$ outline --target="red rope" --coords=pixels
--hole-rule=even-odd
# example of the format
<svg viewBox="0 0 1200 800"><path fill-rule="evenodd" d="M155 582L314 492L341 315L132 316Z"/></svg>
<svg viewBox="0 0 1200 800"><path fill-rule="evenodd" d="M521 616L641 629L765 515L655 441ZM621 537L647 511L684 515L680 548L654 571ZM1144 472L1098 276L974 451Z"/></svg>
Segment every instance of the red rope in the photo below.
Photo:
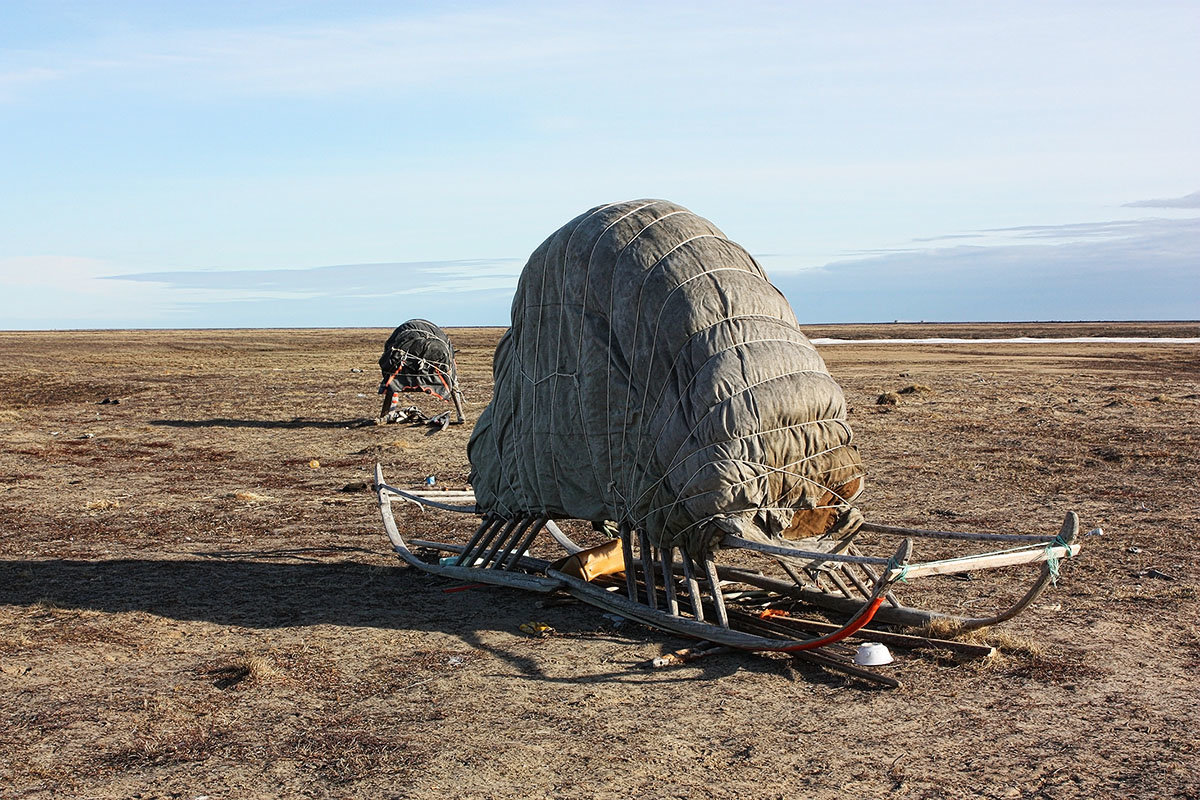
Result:
<svg viewBox="0 0 1200 800"><path fill-rule="evenodd" d="M884 601L884 596L878 596L862 612L845 627L826 636L810 641L778 648L762 648L774 652L794 652L813 649L836 643L852 635L869 623Z"/></svg>
<svg viewBox="0 0 1200 800"><path fill-rule="evenodd" d="M427 387L409 387L405 386L400 390L405 392L412 391L422 391L431 395L444 402L449 402L448 398ZM447 394L451 394L451 389L442 373L437 367L430 363L429 365L446 390ZM390 385L391 381L397 376L404 367L408 360L407 356L401 360L400 365L388 378L384 383L385 387Z"/></svg>

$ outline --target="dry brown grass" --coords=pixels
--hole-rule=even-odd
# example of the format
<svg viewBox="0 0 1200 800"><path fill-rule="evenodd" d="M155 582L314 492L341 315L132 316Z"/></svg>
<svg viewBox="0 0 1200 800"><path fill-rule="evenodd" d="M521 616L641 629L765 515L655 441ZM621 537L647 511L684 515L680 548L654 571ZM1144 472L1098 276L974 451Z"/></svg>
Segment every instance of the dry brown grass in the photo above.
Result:
<svg viewBox="0 0 1200 800"><path fill-rule="evenodd" d="M283 675L266 655L249 655L226 659L203 668L200 673L212 682L216 688L224 690L234 688L244 689L265 683L285 680Z"/></svg>
<svg viewBox="0 0 1200 800"><path fill-rule="evenodd" d="M85 508L90 511L109 510L121 508L120 500L103 498L87 502Z"/></svg>
<svg viewBox="0 0 1200 800"><path fill-rule="evenodd" d="M277 502L276 498L269 496L247 491L240 491L229 495L233 498L244 503L253 504L268 502Z"/></svg>
<svg viewBox="0 0 1200 800"><path fill-rule="evenodd" d="M838 346L821 353L847 394L868 474L863 511L874 521L920 527L1054 533L1068 508L1105 535L1083 538L1084 551L1029 613L977 636L1001 650L993 660L963 662L946 653L896 651L900 692L876 692L819 670L795 670L788 659L728 654L658 673L635 666L687 642L633 624L616 628L590 607L497 589L470 589L399 566L389 552L370 493L342 489L367 483L377 459L394 485L415 487L429 473L445 488L466 487L468 424L429 436L422 427L366 425L378 410L371 371L387 331L196 331L0 334L0 404L21 416L0 437L0 794L23 797L282 796L628 797L887 796L1173 797L1200 796L1200 754L1189 733L1200 728L1194 689L1200 649L1195 618L1200 502L1189 488L1200 470L1200 357L1187 345ZM900 597L975 616L1015 599L1033 575L1018 571L899 586ZM1045 331L1184 335L1198 325L814 328L813 335L1044 335ZM453 330L471 422L491 397L490 357L499 329ZM407 534L432 539L461 534L453 519L404 507L398 514ZM883 387L934 386L911 394L879 414L874 402ZM519 625L544 620L559 636L523 637ZM101 499L120 500L120 508L80 508ZM1177 581L1135 576L1156 567Z"/></svg>

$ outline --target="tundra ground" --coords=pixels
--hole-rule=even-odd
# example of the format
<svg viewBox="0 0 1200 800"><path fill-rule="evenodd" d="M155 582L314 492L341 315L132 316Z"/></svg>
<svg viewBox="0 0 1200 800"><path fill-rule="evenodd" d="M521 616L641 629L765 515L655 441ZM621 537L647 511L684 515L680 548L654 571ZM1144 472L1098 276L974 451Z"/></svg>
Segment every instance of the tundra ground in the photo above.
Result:
<svg viewBox="0 0 1200 800"><path fill-rule="evenodd" d="M616 625L590 606L494 588L466 589L406 567L391 556L368 485L377 460L393 484L416 486L429 474L450 489L467 485L466 441L491 392L491 357L500 329L454 329L469 424L433 434L416 426L375 427L377 359L388 330L0 333L0 798L399 797L513 798L562 797L1200 797L1200 623L1196 609L1200 574L1200 352L1195 344L841 344L821 351L852 406L850 417L869 472L863 510L871 521L949 528L1054 533L1067 510L1078 511L1085 529L1102 528L1031 611L987 634L1002 654L986 662L959 663L906 651L889 670L905 687L886 691L782 657L730 654L659 672L636 666L686 642L633 624ZM1179 324L813 326L811 337L1082 335L1196 336L1199 326ZM970 583L928 578L926 592L945 605L973 613L1030 577L1029 571L982 576ZM428 538L453 521L411 510L402 523ZM527 620L547 623L555 633L532 639L518 629ZM889 391L899 403L876 404Z"/></svg>

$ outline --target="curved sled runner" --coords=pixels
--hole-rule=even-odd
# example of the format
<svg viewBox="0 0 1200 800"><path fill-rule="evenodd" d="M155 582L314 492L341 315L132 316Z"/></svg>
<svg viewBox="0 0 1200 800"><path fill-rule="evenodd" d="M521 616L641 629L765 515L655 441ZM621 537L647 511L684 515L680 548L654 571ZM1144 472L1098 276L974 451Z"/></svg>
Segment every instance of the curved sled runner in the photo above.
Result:
<svg viewBox="0 0 1200 800"><path fill-rule="evenodd" d="M890 557L865 555L852 541L817 538L813 550L764 544L728 534L721 543L721 550L737 550L763 557L762 569L718 565L713 551L696 561L676 548L655 548L643 532L624 526L618 532L620 570L593 577L568 573L570 557L587 552L548 518L478 515L472 491L408 491L386 484L380 464L375 467L375 485L383 525L397 555L413 567L448 578L546 593L560 590L601 609L671 633L749 651L799 652L828 646L853 635L873 621L919 628L939 620L952 635L1002 622L1024 611L1058 575L1058 561L1078 555L1078 518L1069 512L1059 532L1053 536L948 532L864 524L859 530L902 540ZM988 616L970 617L905 606L891 590L896 584L930 576L957 574L1023 564L1040 565L1040 572L1019 601ZM392 508L393 498L449 513L479 517L478 524L462 544L404 539ZM737 599L752 596L755 609L767 609L799 599L830 612L849 616L841 625L806 624L823 630L819 635L798 637L783 620L769 613L746 611ZM950 539L1000 548L927 562L913 562L913 539ZM558 562L527 555L541 534L565 555ZM413 548L453 554L449 557L426 561ZM783 578L769 574L771 566L782 570Z"/></svg>

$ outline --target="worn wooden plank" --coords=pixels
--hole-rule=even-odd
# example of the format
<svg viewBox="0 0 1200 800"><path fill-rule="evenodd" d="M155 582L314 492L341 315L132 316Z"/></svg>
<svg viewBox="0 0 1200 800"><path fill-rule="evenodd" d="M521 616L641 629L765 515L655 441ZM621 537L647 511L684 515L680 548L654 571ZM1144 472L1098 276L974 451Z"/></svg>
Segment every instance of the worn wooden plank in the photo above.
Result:
<svg viewBox="0 0 1200 800"><path fill-rule="evenodd" d="M1081 549L1079 545L1061 546L1048 546L1023 549L1007 552L986 554L931 562L912 564L901 570L894 570L898 574L903 572L904 577L909 580L936 575L954 574L976 570L991 569L1046 561L1052 558L1062 559L1076 556Z"/></svg>
<svg viewBox="0 0 1200 800"><path fill-rule="evenodd" d="M619 533L622 545L623 560L625 566L624 573L628 598L634 602L638 602L638 592L635 571L635 564L632 547L632 528L626 521L620 524Z"/></svg>
<svg viewBox="0 0 1200 800"><path fill-rule="evenodd" d="M720 580L715 563L710 553L706 552L703 561L705 572L711 595L718 624L724 628L729 628L729 623L724 599L720 585Z"/></svg>
<svg viewBox="0 0 1200 800"><path fill-rule="evenodd" d="M675 588L674 565L674 547L660 548L662 574L666 603L666 610L668 614L674 616L678 616L678 605Z"/></svg>
<svg viewBox="0 0 1200 800"><path fill-rule="evenodd" d="M945 531L885 525L865 522L861 527L861 531L893 535L996 542L1001 543L1050 543L1055 539L1055 535L1043 535ZM1077 527L1077 515L1069 511L1067 525L1073 516Z"/></svg>
<svg viewBox="0 0 1200 800"><path fill-rule="evenodd" d="M646 589L647 603L651 609L657 610L657 592L655 575L656 571L653 562L653 556L648 534L644 529L638 528L639 548L643 578Z"/></svg>
<svg viewBox="0 0 1200 800"><path fill-rule="evenodd" d="M688 592L694 616L697 621L703 622L705 618L702 598L690 555L685 551L681 551L683 571L688 588Z"/></svg>

